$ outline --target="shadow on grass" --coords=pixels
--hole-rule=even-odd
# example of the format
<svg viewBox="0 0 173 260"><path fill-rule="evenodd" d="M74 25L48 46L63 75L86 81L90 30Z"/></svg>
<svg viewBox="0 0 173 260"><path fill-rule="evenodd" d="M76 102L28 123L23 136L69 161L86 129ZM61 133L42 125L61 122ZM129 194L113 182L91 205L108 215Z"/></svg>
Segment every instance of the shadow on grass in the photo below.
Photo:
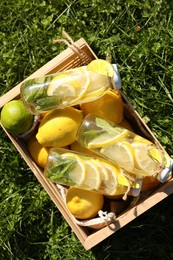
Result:
<svg viewBox="0 0 173 260"><path fill-rule="evenodd" d="M126 259L135 260L146 259L144 260L156 259L163 260L173 259L173 243L172 239L173 233L173 209L172 205L173 199L173 195L171 195L162 201L146 212L141 215L131 222L116 232L98 245L93 248L92 250L96 256L97 260L109 259L110 260L122 260ZM102 250L99 249L102 248Z"/></svg>

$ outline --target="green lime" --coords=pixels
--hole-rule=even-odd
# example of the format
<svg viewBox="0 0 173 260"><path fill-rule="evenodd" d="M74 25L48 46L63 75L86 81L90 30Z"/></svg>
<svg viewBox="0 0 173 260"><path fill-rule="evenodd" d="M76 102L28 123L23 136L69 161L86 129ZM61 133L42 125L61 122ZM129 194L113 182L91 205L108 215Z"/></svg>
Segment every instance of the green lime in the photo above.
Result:
<svg viewBox="0 0 173 260"><path fill-rule="evenodd" d="M10 132L17 135L25 133L26 131L30 129L33 123L34 116L30 112L26 110L22 101L20 100L12 100L5 104L1 111L1 122L5 129L6 129Z"/></svg>

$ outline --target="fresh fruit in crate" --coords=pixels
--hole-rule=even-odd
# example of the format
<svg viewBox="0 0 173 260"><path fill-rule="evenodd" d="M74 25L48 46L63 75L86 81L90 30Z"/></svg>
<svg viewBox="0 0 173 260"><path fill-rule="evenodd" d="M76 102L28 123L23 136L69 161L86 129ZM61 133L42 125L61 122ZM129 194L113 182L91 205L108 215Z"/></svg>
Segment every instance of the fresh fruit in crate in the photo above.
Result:
<svg viewBox="0 0 173 260"><path fill-rule="evenodd" d="M35 134L33 134L29 139L27 143L27 146L30 153L35 163L36 162L40 167L44 168L48 157L49 149L50 148L44 147L38 142L38 141L35 136Z"/></svg>
<svg viewBox="0 0 173 260"><path fill-rule="evenodd" d="M133 128L129 122L124 118L123 112L123 100L118 90L110 90L111 86L115 87L113 83L114 71L113 67L109 62L100 59L96 59L86 66L43 77L38 79L30 80L21 87L21 91L22 99L26 107L26 111L33 117L30 112L39 114L38 119L39 123L37 135L31 137L27 143L29 151L33 159L40 167L44 168L49 155L49 147L64 147L70 145L70 151L56 158L57 161L52 164L49 173L44 175L52 181L64 185L75 185L82 190L92 191L96 191L101 194L107 195L112 199L122 198L126 194L133 194L132 190L139 189L138 181L134 177L133 182L125 175L120 167L128 166L128 172L132 171L137 166L138 178L143 179L142 192L158 185L158 180L154 177L142 176L140 171L149 172L153 164L149 165L147 160L140 155L145 151L141 148L152 143L134 134L130 140L134 139L132 143L127 140L121 143L121 139L125 138L129 139L129 130L133 133ZM82 146L76 137L84 116L90 113L121 126L123 126L123 130L110 137L110 131L99 134L98 136L93 135L94 131L89 135L91 139L88 147ZM115 149L114 142L120 142L116 146L116 154L120 163L116 165L106 159L112 160L113 149ZM155 160L161 162L161 155L155 151L151 153ZM106 156L107 159L98 158L98 146L102 157ZM140 148L137 154L133 151L134 147ZM54 173L55 167L60 175ZM74 150L84 155L73 153ZM75 103L79 105L74 107ZM109 127L105 126L107 131ZM15 120L16 124L19 122Z"/></svg>
<svg viewBox="0 0 173 260"><path fill-rule="evenodd" d="M81 110L76 109L72 107L68 107L66 108L53 110L45 115L41 121L41 122L38 128L38 132L36 135L36 137L38 141L42 146L47 147L63 147L72 144L76 139L76 135L83 118L83 114Z"/></svg>
<svg viewBox="0 0 173 260"><path fill-rule="evenodd" d="M123 117L123 102L120 93L119 94L118 90L112 91L110 90L101 97L93 101L84 103L80 105L82 112L83 110L84 115L91 113L97 116L99 116L105 119L113 122L117 124L118 124L122 121Z"/></svg>
<svg viewBox="0 0 173 260"><path fill-rule="evenodd" d="M76 218L81 219L89 219L94 217L97 215L98 211L102 209L104 203L104 199L103 195L98 193L81 189L74 187L70 187L68 190L66 198L66 203L67 207L69 210Z"/></svg>
<svg viewBox="0 0 173 260"><path fill-rule="evenodd" d="M32 127L34 119L33 115L25 108L23 102L20 100L13 100L11 101L10 101L4 105L1 111L1 122L5 129L7 130L13 134L20 135L24 133L30 129Z"/></svg>

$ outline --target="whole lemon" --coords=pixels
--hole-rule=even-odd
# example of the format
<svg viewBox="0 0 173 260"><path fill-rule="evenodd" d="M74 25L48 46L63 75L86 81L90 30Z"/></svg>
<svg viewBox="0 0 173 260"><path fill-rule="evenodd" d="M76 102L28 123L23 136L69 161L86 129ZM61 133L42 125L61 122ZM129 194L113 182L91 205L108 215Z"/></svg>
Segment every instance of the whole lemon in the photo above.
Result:
<svg viewBox="0 0 173 260"><path fill-rule="evenodd" d="M83 110L84 115L91 113L97 116L99 116L105 119L117 124L122 121L123 115L123 102L121 96L118 91L113 91L109 90L106 94L101 97L97 99L80 105L82 112Z"/></svg>
<svg viewBox="0 0 173 260"><path fill-rule="evenodd" d="M34 117L30 112L26 110L22 101L20 100L12 100L5 104L1 111L1 122L5 129L14 134L19 135L24 133L31 128L31 127L33 123Z"/></svg>
<svg viewBox="0 0 173 260"><path fill-rule="evenodd" d="M80 219L87 219L95 217L97 215L98 211L102 209L104 203L104 199L103 195L98 193L86 190L84 190L74 187L70 187L68 190L66 198L66 204L71 213L77 218Z"/></svg>
<svg viewBox="0 0 173 260"><path fill-rule="evenodd" d="M33 158L34 162L36 162L40 167L44 168L48 157L49 149L50 148L43 147L38 141L35 136L36 135L32 135L30 139L29 139L27 143L28 149L30 153L32 158Z"/></svg>
<svg viewBox="0 0 173 260"><path fill-rule="evenodd" d="M72 107L66 107L68 108L61 109L57 109L50 112L45 115L40 124L38 130L36 137L38 141L42 146L47 147L64 147L69 145L75 141L77 132L83 118L83 114L81 110L76 109Z"/></svg>

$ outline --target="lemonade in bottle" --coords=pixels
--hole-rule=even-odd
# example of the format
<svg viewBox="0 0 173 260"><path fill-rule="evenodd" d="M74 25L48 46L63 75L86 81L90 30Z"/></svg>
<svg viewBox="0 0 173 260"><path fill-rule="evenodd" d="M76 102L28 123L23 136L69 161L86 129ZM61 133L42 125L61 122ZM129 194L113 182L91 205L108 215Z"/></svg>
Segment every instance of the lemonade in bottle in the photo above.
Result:
<svg viewBox="0 0 173 260"><path fill-rule="evenodd" d="M77 136L77 140L80 144L89 149L118 165L126 171L136 176L140 179L146 176L152 176L158 178L162 182L166 181L170 177L173 165L172 160L165 151L148 140L120 126L96 116L89 113L84 119L80 127Z"/></svg>
<svg viewBox="0 0 173 260"><path fill-rule="evenodd" d="M44 172L44 176L51 181L58 184L77 187L81 189L93 191L98 192L98 193L111 196L122 195L122 196L127 193L131 195L136 196L139 194L141 186L135 179L131 180L125 175L123 170L117 165L113 164L107 160L97 157L93 157L62 148L50 148L49 154L46 166Z"/></svg>
<svg viewBox="0 0 173 260"><path fill-rule="evenodd" d="M106 91L112 88L115 88L114 79L114 70L112 65L106 61L96 62L94 61L88 64L88 65L50 75L45 76L38 78L28 80L23 83L20 90L22 100L26 107L34 114L38 114L42 112L58 108L63 108L68 106L72 106L86 102L94 100L100 97L106 93ZM105 65L104 69L97 66L98 63Z"/></svg>

